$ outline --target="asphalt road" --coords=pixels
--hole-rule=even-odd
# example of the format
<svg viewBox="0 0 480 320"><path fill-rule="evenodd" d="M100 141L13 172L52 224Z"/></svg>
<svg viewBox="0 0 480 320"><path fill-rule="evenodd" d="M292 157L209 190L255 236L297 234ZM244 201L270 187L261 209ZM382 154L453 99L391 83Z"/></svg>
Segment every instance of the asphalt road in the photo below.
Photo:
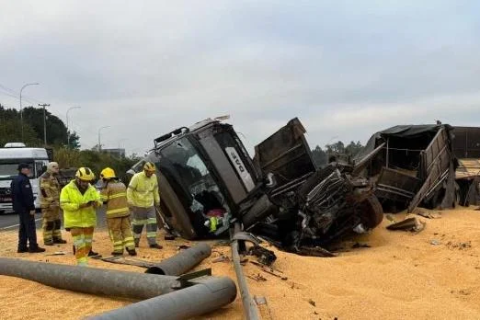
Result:
<svg viewBox="0 0 480 320"><path fill-rule="evenodd" d="M0 231L17 230L19 225L19 219L18 214L12 213L10 214L0 214ZM102 228L106 227L105 211L103 207L97 210L97 228ZM36 223L37 229L41 229L41 225L42 215L38 212L35 217L36 219Z"/></svg>

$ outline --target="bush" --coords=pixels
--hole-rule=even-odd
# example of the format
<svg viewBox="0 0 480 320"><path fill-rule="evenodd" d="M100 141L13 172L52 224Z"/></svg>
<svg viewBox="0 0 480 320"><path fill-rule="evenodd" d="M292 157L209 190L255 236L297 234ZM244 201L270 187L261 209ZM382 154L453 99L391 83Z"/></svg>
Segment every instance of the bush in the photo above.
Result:
<svg viewBox="0 0 480 320"><path fill-rule="evenodd" d="M81 150L83 151L61 148L54 149L54 161L58 162L60 168L70 168L89 167L95 174L98 177L101 171L106 167L113 168L118 178L125 180L125 172L132 167L139 159L135 157L129 158L130 157L118 158L106 153L88 150Z"/></svg>

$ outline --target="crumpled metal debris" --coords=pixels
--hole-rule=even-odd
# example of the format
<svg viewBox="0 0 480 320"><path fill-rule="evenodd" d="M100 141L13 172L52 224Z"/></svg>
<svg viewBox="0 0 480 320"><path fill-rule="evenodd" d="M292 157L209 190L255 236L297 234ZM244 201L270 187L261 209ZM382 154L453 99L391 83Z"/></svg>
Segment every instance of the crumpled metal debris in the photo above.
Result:
<svg viewBox="0 0 480 320"><path fill-rule="evenodd" d="M258 262L264 265L269 266L273 264L276 260L277 258L274 252L260 246L254 246L249 248L248 253L257 257L258 258Z"/></svg>
<svg viewBox="0 0 480 320"><path fill-rule="evenodd" d="M392 224L388 226L387 227L388 230L402 230L406 231L417 232L417 233L425 229L426 223L417 219L417 218L412 217L410 218L406 218L405 220Z"/></svg>

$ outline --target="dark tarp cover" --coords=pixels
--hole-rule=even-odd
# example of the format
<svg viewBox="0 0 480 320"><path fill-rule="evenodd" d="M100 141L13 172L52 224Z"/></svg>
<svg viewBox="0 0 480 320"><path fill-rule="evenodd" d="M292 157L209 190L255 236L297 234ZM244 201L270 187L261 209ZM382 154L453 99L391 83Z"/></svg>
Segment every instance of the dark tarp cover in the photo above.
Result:
<svg viewBox="0 0 480 320"><path fill-rule="evenodd" d="M413 139L426 134L431 136L432 140L440 128L445 127L449 132L452 128L450 125L436 124L434 125L398 125L378 132L372 135L368 141L366 145L355 157L355 162L358 162L370 153L379 145L387 140L387 138L392 137L404 138Z"/></svg>

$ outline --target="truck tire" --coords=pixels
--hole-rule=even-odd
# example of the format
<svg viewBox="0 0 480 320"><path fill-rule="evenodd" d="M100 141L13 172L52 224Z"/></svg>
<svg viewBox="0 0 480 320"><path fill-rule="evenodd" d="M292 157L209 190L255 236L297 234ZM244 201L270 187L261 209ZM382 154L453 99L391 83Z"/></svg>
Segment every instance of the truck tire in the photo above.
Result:
<svg viewBox="0 0 480 320"><path fill-rule="evenodd" d="M364 226L369 229L373 229L381 223L384 215L382 206L378 198L374 195L370 195L356 207L355 211L357 215L361 220Z"/></svg>

